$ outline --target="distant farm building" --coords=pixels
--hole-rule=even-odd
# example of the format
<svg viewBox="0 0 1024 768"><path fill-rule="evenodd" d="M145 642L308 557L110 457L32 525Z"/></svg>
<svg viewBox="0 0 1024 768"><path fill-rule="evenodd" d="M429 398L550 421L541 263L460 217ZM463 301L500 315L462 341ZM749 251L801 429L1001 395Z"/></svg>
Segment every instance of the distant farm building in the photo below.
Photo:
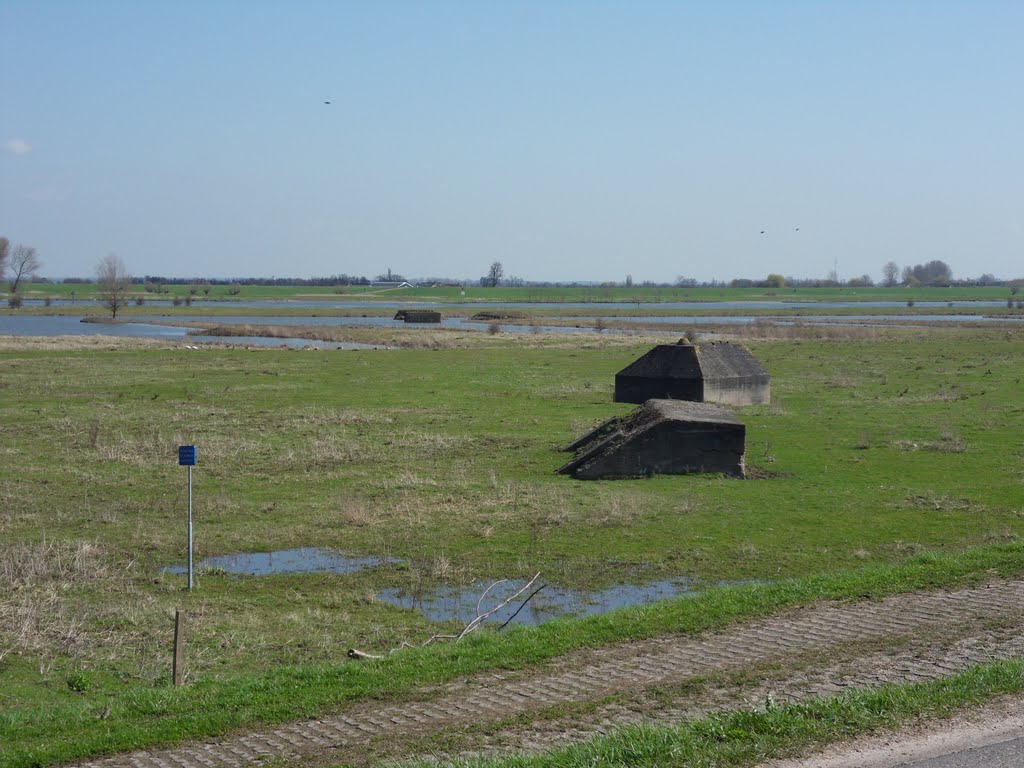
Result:
<svg viewBox="0 0 1024 768"><path fill-rule="evenodd" d="M442 318L440 312L431 310L411 309L404 309L398 311L394 317L395 320L401 320L407 323L440 323Z"/></svg>
<svg viewBox="0 0 1024 768"><path fill-rule="evenodd" d="M770 376L758 360L745 348L736 344L721 342L697 345L681 342L677 344L657 346L615 375L615 402L643 403L651 399L666 399L699 402L712 402L734 405L767 404L770 400Z"/></svg>
<svg viewBox="0 0 1024 768"><path fill-rule="evenodd" d="M406 281L371 281L369 286L377 288L413 288L414 286L410 283Z"/></svg>
<svg viewBox="0 0 1024 768"><path fill-rule="evenodd" d="M742 478L745 473L745 426L728 411L716 405L663 399L647 401L628 416L612 418L566 448L577 453L575 458L559 469L560 473L586 480L610 477L627 477L660 474L719 473Z"/></svg>

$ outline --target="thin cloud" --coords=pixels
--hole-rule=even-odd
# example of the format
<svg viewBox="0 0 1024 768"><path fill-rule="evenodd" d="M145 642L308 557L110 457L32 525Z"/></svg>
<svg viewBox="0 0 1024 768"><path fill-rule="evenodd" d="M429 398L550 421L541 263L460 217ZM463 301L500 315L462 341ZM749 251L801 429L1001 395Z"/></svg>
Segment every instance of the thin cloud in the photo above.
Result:
<svg viewBox="0 0 1024 768"><path fill-rule="evenodd" d="M32 148L30 144L24 140L19 138L15 138L5 141L5 149L13 154L22 155L29 153Z"/></svg>

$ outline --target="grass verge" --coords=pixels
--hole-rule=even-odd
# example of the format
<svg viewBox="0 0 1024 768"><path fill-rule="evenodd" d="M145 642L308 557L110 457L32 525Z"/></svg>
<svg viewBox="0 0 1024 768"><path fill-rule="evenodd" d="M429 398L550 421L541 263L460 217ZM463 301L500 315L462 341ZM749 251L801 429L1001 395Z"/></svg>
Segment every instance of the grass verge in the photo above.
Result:
<svg viewBox="0 0 1024 768"><path fill-rule="evenodd" d="M269 725L321 714L360 700L411 697L419 686L437 684L492 668L511 669L540 664L572 651L669 633L693 633L722 628L734 622L770 614L820 600L875 599L902 592L962 586L995 577L1024 574L1024 544L1014 543L982 547L959 553L918 555L896 565L874 565L852 571L760 584L716 588L688 597L574 621L558 620L536 627L521 627L503 634L487 633L470 637L458 644L407 650L381 661L298 667L279 667L262 674L243 675L179 688L132 689L110 702L110 716L101 720L94 701L66 702L0 713L0 767L40 766L104 754L215 736L236 730Z"/></svg>
<svg viewBox="0 0 1024 768"><path fill-rule="evenodd" d="M480 768L533 768L587 766L675 766L724 768L756 765L768 759L804 755L839 741L885 729L893 729L915 720L947 717L965 708L982 704L999 696L1024 691L1024 660L1011 660L976 666L953 677L927 682L858 690L840 696L760 711L736 711L685 722L675 727L631 726L574 746L553 750L544 754L485 760L460 761L458 765Z"/></svg>

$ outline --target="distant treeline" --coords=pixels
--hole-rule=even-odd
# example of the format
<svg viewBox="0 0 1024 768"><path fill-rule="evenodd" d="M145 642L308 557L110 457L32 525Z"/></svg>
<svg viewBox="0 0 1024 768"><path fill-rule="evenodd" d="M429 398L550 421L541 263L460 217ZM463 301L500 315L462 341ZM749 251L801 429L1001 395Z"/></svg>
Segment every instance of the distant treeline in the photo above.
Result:
<svg viewBox="0 0 1024 768"><path fill-rule="evenodd" d="M148 283L172 285L188 285L206 283L212 285L231 285L235 284L243 286L257 285L264 286L291 286L330 287L340 285L371 285L371 280L364 276L352 276L345 274L331 276L306 278L282 277L259 278L255 277L233 278L179 278L147 275L136 279L135 283Z"/></svg>
<svg viewBox="0 0 1024 768"><path fill-rule="evenodd" d="M800 278L771 274L764 278L735 278L728 280L701 281L681 276L672 281L634 281L629 277L624 281L534 281L513 277L501 280L499 284L508 287L537 288L586 288L590 289L637 288L665 289L674 288L766 288L770 289L795 288L940 287L1009 286L1016 294L1024 284L1024 278L1003 280L987 273L975 278L953 279L949 268L942 261L902 268L901 275L891 261L881 282L866 274L841 280L834 274L824 278ZM163 287L177 285L189 286L194 294L199 291L207 292L212 286L228 286L232 293L245 286L317 287L367 286L386 281L391 283L407 280L400 275L390 273L373 278L343 274L309 278L287 277L247 277L225 278L177 277L150 275L132 278L132 284L145 286L147 292L163 292ZM476 281L447 278L414 278L407 281L415 286L465 286ZM65 284L93 284L95 277L67 277L59 281ZM36 278L41 282L54 282L43 278Z"/></svg>
<svg viewBox="0 0 1024 768"><path fill-rule="evenodd" d="M132 284L179 285L211 285L229 286L233 285L248 286L310 286L329 287L341 285L369 285L373 282L365 276L351 276L343 274L327 277L298 278L290 277L285 278L271 277L217 278L193 277L171 277L148 275L132 278ZM65 277L60 281L64 284L93 284L96 280L92 277ZM38 282L51 282L44 278L40 278Z"/></svg>

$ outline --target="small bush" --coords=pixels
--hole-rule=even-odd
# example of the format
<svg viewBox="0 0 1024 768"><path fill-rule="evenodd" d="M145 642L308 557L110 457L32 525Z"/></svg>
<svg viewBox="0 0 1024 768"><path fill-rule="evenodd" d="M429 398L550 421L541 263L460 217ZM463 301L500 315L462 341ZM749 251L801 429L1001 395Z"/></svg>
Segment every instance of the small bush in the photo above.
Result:
<svg viewBox="0 0 1024 768"><path fill-rule="evenodd" d="M908 299L907 302L907 307L913 307L915 302L914 301L913 299Z"/></svg>
<svg viewBox="0 0 1024 768"><path fill-rule="evenodd" d="M10 308L17 309L21 308L23 303L23 299L21 294L16 293L11 295L8 299L8 304Z"/></svg>
<svg viewBox="0 0 1024 768"><path fill-rule="evenodd" d="M79 671L73 673L68 676L66 681L69 689L75 692L83 693L89 691L92 687L92 682L88 674L84 672Z"/></svg>
<svg viewBox="0 0 1024 768"><path fill-rule="evenodd" d="M489 323L487 331L489 335L496 335L501 333L501 326L499 322L496 321Z"/></svg>
<svg viewBox="0 0 1024 768"><path fill-rule="evenodd" d="M179 306L182 304L182 300L180 297L176 296L172 298L172 302L173 306Z"/></svg>
<svg viewBox="0 0 1024 768"><path fill-rule="evenodd" d="M51 306L53 301L52 297L48 296L44 298L44 306L49 307Z"/></svg>
<svg viewBox="0 0 1024 768"><path fill-rule="evenodd" d="M966 442L959 433L953 430L945 430L940 436L938 440L928 445L928 449L936 452L945 453L962 453L966 450L967 446Z"/></svg>
<svg viewBox="0 0 1024 768"><path fill-rule="evenodd" d="M135 304L138 306L142 306L145 302L145 298L141 296L139 296L135 298Z"/></svg>

